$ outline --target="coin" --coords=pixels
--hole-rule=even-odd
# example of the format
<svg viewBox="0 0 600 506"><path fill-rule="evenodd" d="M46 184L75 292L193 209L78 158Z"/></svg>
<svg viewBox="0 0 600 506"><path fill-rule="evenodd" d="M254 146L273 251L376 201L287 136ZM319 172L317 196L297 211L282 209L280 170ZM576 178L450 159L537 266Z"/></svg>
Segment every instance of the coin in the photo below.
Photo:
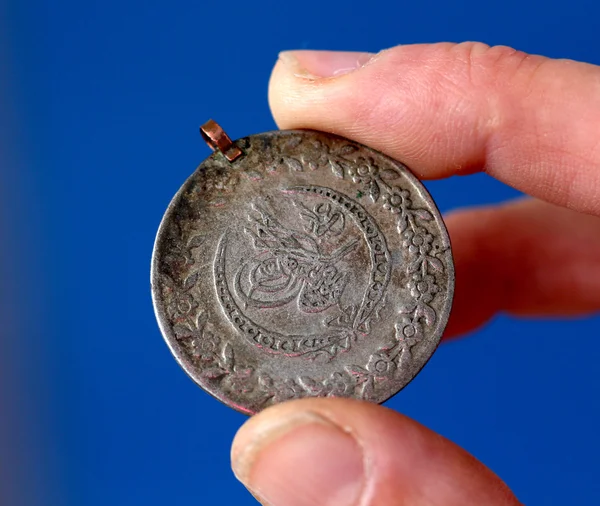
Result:
<svg viewBox="0 0 600 506"><path fill-rule="evenodd" d="M454 287L454 269L449 238L441 216L428 192L406 166L364 145L339 137L316 131L279 131L250 136L232 143L216 123L208 123L202 134L216 151L198 167L173 198L159 228L153 253L151 278L154 307L161 331L176 360L199 386L234 409L250 415L278 402L305 397L350 397L381 403L397 393L415 377L436 349L450 314Z"/></svg>

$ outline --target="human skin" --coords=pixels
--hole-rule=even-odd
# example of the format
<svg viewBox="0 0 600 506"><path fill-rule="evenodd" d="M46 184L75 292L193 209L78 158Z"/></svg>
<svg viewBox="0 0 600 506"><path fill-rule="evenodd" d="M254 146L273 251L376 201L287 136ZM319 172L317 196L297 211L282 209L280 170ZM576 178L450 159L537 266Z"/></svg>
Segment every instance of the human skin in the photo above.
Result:
<svg viewBox="0 0 600 506"><path fill-rule="evenodd" d="M483 171L531 197L499 205L456 211L445 217L452 241L456 270L456 295L446 337L460 336L481 326L498 312L524 316L565 316L592 314L600 307L600 66L530 55L505 47L491 47L478 43L400 46L374 54L307 51L283 52L273 70L269 92L271 108L280 128L309 128L338 134L372 147L404 162L421 178L441 178ZM344 399L303 399L274 406L251 418L237 433L232 449L232 465L236 475L262 504L274 506L502 506L521 504L499 477L458 446L401 414L369 403ZM477 289L485 272L486 290Z"/></svg>

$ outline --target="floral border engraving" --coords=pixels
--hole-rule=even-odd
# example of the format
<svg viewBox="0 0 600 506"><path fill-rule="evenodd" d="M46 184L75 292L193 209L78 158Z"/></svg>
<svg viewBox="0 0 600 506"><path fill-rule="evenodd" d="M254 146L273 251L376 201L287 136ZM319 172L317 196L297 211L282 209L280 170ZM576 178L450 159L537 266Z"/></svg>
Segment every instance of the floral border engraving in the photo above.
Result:
<svg viewBox="0 0 600 506"><path fill-rule="evenodd" d="M325 378L319 379L303 376L296 378L275 378L251 367L236 363L234 350L230 343L222 340L212 332L208 314L201 309L191 292L200 274L192 269L194 262L191 251L202 243L202 236L191 237L186 248L173 249L163 261L180 272L187 267L188 273L181 287L177 287L169 273L163 274L165 298L170 301L167 306L167 313L172 322L176 339L190 343L193 357L201 363L200 376L205 380L218 382L223 390L234 395L251 394L257 405L264 406L299 397L315 396L354 397L358 393L362 399L373 398L378 384L392 379L411 359L411 349L424 338L424 327L434 327L438 315L430 304L440 290L435 278L444 272L444 264L438 257L447 250L427 230L423 223L435 220L427 209L414 208L409 191L392 184L402 175L394 169L380 169L372 158L358 157L354 160L350 158L359 148L348 143L334 153L323 143L314 139L306 139L318 156L309 160L275 154L267 160L266 175L286 169L291 172L329 168L336 177L343 179L349 178L358 185L357 198L368 196L373 203L382 202L383 208L396 216L397 230L408 253L406 265L407 288L412 298L411 302L400 309L388 344L371 355L367 363L362 365L349 365ZM218 207L226 202L226 194L232 191L237 182L238 175L232 176L219 172L221 179L211 186L220 193L208 203ZM299 137L292 137L284 149L292 150L305 140ZM252 170L241 174L252 179L262 179L263 175Z"/></svg>

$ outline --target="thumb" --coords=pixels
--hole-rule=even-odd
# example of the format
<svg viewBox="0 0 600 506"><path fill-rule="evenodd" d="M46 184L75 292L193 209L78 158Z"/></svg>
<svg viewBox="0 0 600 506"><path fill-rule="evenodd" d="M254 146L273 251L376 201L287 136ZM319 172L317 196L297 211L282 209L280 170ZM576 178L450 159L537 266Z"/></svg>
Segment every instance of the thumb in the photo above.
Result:
<svg viewBox="0 0 600 506"><path fill-rule="evenodd" d="M232 464L236 475L262 504L273 506L396 506L400 504L419 506L517 506L519 502L499 478L464 450L408 418L386 408L365 402L345 399L303 399L271 407L250 419L237 434L232 447Z"/></svg>
<svg viewBox="0 0 600 506"><path fill-rule="evenodd" d="M505 47L490 47L480 43L399 46L374 55L325 51L298 51L282 53L271 77L269 96L274 116L280 128L309 128L336 133L375 148L405 163L421 178L439 178L482 170L525 193L577 211L600 215L600 146L597 133L600 120L600 67L568 60L556 60L527 54Z"/></svg>

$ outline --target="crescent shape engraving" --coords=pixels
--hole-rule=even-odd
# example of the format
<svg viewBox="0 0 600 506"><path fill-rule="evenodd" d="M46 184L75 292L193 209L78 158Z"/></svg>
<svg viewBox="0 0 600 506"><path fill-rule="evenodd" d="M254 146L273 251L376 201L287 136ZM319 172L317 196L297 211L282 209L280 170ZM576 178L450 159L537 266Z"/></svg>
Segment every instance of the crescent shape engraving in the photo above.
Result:
<svg viewBox="0 0 600 506"><path fill-rule="evenodd" d="M370 317L382 300L391 275L391 267L390 255L385 239L376 222L363 207L343 194L328 188L310 185L293 187L283 190L288 193L312 195L329 199L350 216L363 235L369 250L371 265L368 286L363 296L361 304L354 317L351 329L332 329L328 332L312 335L286 335L266 329L245 315L233 296L225 275L225 262L227 242L227 233L223 234L217 248L214 264L214 278L217 295L224 313L231 324L252 344L270 353L281 354L292 357L326 350L334 346L346 347L343 343L354 331L364 331ZM239 284L239 270L234 283ZM244 294L241 289L236 292Z"/></svg>

